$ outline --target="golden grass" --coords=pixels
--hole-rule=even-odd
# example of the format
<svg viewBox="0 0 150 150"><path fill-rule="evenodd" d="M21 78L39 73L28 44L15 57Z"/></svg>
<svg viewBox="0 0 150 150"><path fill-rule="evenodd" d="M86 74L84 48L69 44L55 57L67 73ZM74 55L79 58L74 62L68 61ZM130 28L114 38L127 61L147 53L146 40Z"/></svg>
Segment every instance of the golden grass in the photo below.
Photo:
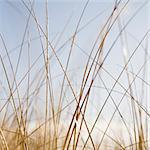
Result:
<svg viewBox="0 0 150 150"><path fill-rule="evenodd" d="M35 0L31 1L27 4L25 0L21 0L23 5L29 13L19 51L16 68L13 64L10 52L7 47L7 43L1 33L0 38L6 54L4 58L0 53L0 61L2 70L2 74L4 74L8 89L2 86L2 90L6 92L7 97L0 109L1 114L0 118L0 148L6 150L32 150L48 149L52 150L61 149L65 150L70 149L74 150L79 149L89 149L96 150L101 149L112 150L126 150L130 149L135 150L149 150L149 119L150 115L147 107L148 103L143 104L144 99L145 85L150 86L146 79L147 68L147 64L149 60L148 45L143 46L143 42L148 38L149 30L144 34L139 41L133 36L136 44L134 50L130 53L127 48L122 52L124 65L121 70L118 76L113 76L110 71L106 69L104 64L118 40L121 39L121 46L127 46L128 42L126 38L127 33L126 29L130 23L141 10L147 5L148 1L139 7L126 23L122 21L121 16L125 9L130 4L130 0L124 2L116 0L111 13L99 31L97 31L97 35L89 54L85 50L80 47L76 41L79 33L83 30L101 14L100 13L88 21L84 26L80 27L83 18L90 2L89 0L85 3L78 21L75 27L74 33L58 48L56 48L62 37L70 20L68 21L55 44L50 41L49 34L49 23L48 0L45 0L45 28L40 24L34 8ZM76 72L76 69L70 70L69 66L73 56L73 50L77 47L88 57L83 68L82 66L81 84L77 87L79 91L76 91L70 76L70 72ZM29 23L31 18L34 20L39 38L39 42L41 46L41 54L32 63L31 52L31 48L32 42L30 38L30 32L28 31ZM104 103L97 108L97 112L90 122L87 116L91 103L91 95L96 95L92 90L97 87L100 92L104 90L108 94L104 99ZM17 77L25 42L27 36L27 70L19 81ZM144 52L144 60L136 73L134 67L131 61L136 54L141 46ZM56 78L62 76L61 80L58 80L59 84L59 89L55 90L55 81L52 76L53 72L52 67L53 63L52 58L54 57L57 64L60 68L61 72ZM102 123L101 119L104 111L110 101L114 108L110 118L104 118L107 122L103 128L99 127ZM119 32L107 51L105 49L108 37L116 24L118 25ZM69 42L70 46L67 58L64 64L58 54L60 50L64 48ZM129 110L128 114L129 118L125 118L120 106L125 99L127 99ZM114 84L110 89L101 75L103 71L110 77ZM36 63L43 58L43 66L37 72L32 78L32 71ZM122 124L114 129L111 128L114 118L117 114ZM139 95L137 86L135 82L138 78L142 84L142 90L140 96ZM24 95L21 94L21 85L26 79L26 88L24 88ZM118 98L113 96L113 92L120 94L121 98L117 101ZM125 73L126 86L120 80ZM42 102L37 102L42 91ZM115 136L109 133L115 129ZM119 86L121 90L115 90L116 86ZM5 63L5 58L8 58L8 64ZM100 81L101 85L94 85ZM142 71L143 77L139 77ZM11 66L9 71L7 65ZM12 77L8 76L10 71ZM67 93L72 93L68 96ZM52 52L50 53L49 48ZM96 106L97 104L93 101ZM71 95L71 100L69 97Z"/></svg>

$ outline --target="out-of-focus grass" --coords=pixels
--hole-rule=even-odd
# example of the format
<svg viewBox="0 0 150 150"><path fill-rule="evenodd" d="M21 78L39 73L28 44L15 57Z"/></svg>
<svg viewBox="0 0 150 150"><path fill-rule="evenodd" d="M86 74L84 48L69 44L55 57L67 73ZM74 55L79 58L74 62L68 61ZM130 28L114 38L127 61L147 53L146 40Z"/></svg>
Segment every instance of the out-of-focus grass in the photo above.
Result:
<svg viewBox="0 0 150 150"><path fill-rule="evenodd" d="M0 108L1 115L0 118L0 145L1 149L11 150L34 149L74 149L102 149L127 150L125 149L145 150L149 150L149 118L150 116L147 105L148 105L146 94L149 84L147 80L147 71L149 58L148 47L148 42L143 46L144 41L148 38L149 30L146 31L139 41L131 33L130 35L135 41L133 50L128 49L128 41L126 28L135 17L148 3L147 1L137 9L133 15L129 17L127 22L123 22L121 15L130 4L130 0L124 2L120 1L114 1L109 17L104 19L100 31L97 31L97 36L89 53L80 47L77 42L78 34L99 16L97 15L88 21L85 25L81 27L81 23L84 16L88 10L89 0L85 3L77 23L76 23L74 32L68 40L61 44L60 48L56 49L57 45L67 30L67 26L70 20L69 19L63 30L58 37L54 45L49 38L49 24L48 1L44 1L44 12L43 17L45 17L44 27L39 22L34 9L34 5L37 1L31 1L27 2L22 0L20 1L29 13L19 51L19 56L17 60L17 65L13 66L11 55L12 51L9 50L2 34L0 36L2 45L6 55L4 56L0 55L1 70L8 88L5 88L6 85L1 84L1 88L5 92L7 96ZM122 54L123 58L118 58L116 53L116 59L122 59L124 64L118 76L114 76L104 65L113 49L115 45L119 40L123 49ZM41 54L31 63L32 40L29 37L30 33L28 29L30 18L35 22L41 48ZM69 66L74 57L73 52L76 46L87 58L84 65L79 68L70 69ZM23 50L27 51L26 62L28 68L19 81L17 76ZM134 66L132 60L137 53L140 47L144 52L143 62L135 73ZM105 91L106 97L103 97L103 103L99 106L92 96L97 94L93 89L97 89L99 93ZM59 51L64 48L69 41L70 47L64 64L59 56ZM118 25L119 32L115 35L112 43L107 47L109 37L115 25ZM78 75L78 70L82 70L82 74L80 74L81 83L75 86L73 80L76 71ZM33 69L39 60L44 64L42 65L33 77L32 72ZM107 76L104 81L102 75L104 72L113 82L111 89L106 82ZM56 65L60 73L56 76L52 78L53 70L52 65ZM123 107L128 107L124 113L119 107L126 98L128 104ZM25 79L26 83L24 89L24 96L22 97L20 86ZM103 117L103 111L107 108L106 114L111 117ZM94 107L95 114L90 113L91 106ZM115 123L114 118L117 114L119 121ZM125 85L120 80L124 74ZM140 88L137 87L137 78L141 84ZM113 93L121 95L118 102L118 96L114 97ZM53 56L57 63L57 65L52 60ZM23 48L24 44L27 44L26 50ZM70 78L70 72L75 73ZM118 85L120 90L115 90ZM8 60L6 65L4 58ZM80 55L78 59L83 59ZM41 56L44 60L40 60ZM109 108L113 107L113 111ZM10 65L10 70L7 69ZM128 117L125 117L126 112ZM58 85L56 90L56 83ZM139 89L141 89L140 93L139 95ZM62 78L58 79L61 75ZM141 72L143 76L140 76Z"/></svg>

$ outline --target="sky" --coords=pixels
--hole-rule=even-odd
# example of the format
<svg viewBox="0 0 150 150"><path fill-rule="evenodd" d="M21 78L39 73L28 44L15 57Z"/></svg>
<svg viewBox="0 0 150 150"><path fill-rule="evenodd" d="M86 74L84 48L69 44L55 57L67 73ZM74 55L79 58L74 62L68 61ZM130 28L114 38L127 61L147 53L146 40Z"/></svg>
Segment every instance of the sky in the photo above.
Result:
<svg viewBox="0 0 150 150"><path fill-rule="evenodd" d="M16 78L17 78L18 83L28 70L28 43L30 43L29 54L30 52L30 63L33 64L36 59L41 55L42 50L39 37L40 35L42 40L44 43L44 38L43 34L39 35L37 28L35 21L32 16L29 17L29 12L21 0L0 0L0 33L2 36L9 52L12 63L15 70L17 63L20 49L25 29L27 25L27 20L29 19L29 21L23 47ZM115 1L111 0L91 0L86 8L80 23L79 28L80 32L77 34L71 57L68 70L71 70L68 75L75 90L78 93L85 65L94 42L96 38L112 11ZM71 37L75 31L78 22L86 2L85 0L81 1L82 0L48 0L48 20L49 40L59 53L56 53L64 66L66 63L71 43L69 41L62 49L61 47L69 37ZM141 9L127 26L123 35L123 44L121 44L121 38L118 39L111 51L104 64L105 69L109 71L111 75L117 78L119 75L124 65L124 59L123 55L124 51L128 51L129 57L133 52L142 38L150 27L149 16L149 4ZM102 89L103 85L101 81L97 80L94 83L95 88L92 89L87 116L93 121L108 94L106 90ZM62 80L62 71L50 47L49 48L49 56L53 55L51 60L50 58L54 90L56 103L56 105L59 94L57 95L60 91L59 87ZM127 7L121 15L119 19L122 25L125 25L132 16L146 1L140 0L136 0L129 3ZM129 70L137 73L144 62L144 52L143 48L146 44L146 40L143 41L143 47L140 46L131 61ZM38 22L45 31L45 3L41 0L37 0L33 6ZM104 47L104 57L119 34L119 20L114 25L107 38ZM106 118L102 125L108 122L109 119L115 108L110 98L102 114L103 117L100 119ZM0 53L5 63L11 82L13 78L10 65L6 56L6 52L2 42L0 39ZM35 78L39 70L44 64L42 55L31 70L31 79ZM101 76L109 90L113 86L114 80L105 72L101 70ZM120 107L126 119L129 117L128 101L126 96ZM7 83L2 66L0 64L0 73L1 71L0 81L3 86L8 89ZM23 96L27 87L27 77L20 86L20 90L21 96ZM124 73L120 79L120 83L127 87L128 85L126 73ZM136 82L138 98L140 97L141 91L141 82L139 78ZM112 95L115 99L117 104L123 95L113 91ZM40 105L44 108L43 89L39 95L38 99L40 100ZM4 92L2 88L0 90L0 95L1 99L7 98L8 94ZM66 96L69 102L73 97L69 89ZM114 89L117 91L124 92L124 91L118 84ZM74 108L75 102L70 109L70 115ZM31 87L31 91L34 90L36 83ZM148 76L149 72L147 70L147 82L150 80ZM27 0L25 2L30 8L30 6ZM145 93L145 97L149 97L149 94ZM65 86L67 87L69 83L65 82ZM138 76L142 78L142 72ZM118 115L116 115L116 120L118 121ZM145 85L145 89L150 88ZM4 104L3 99L0 103ZM150 40L147 38L148 44ZM68 103L67 100L64 105ZM62 36L59 35L63 32ZM97 43L95 50L98 46ZM123 6L125 1L121 5ZM85 26L85 29L81 28ZM93 20L89 23L92 18Z"/></svg>

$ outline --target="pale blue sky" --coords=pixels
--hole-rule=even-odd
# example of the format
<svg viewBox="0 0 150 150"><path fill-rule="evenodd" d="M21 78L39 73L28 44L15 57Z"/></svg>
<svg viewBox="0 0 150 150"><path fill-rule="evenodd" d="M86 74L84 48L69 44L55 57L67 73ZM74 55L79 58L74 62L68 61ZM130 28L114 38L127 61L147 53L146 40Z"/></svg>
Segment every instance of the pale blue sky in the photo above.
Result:
<svg viewBox="0 0 150 150"><path fill-rule="evenodd" d="M73 69L75 71L70 72L69 75L75 90L76 88L78 93L78 87L81 81L85 65L88 57L85 53L89 54L96 37L112 11L114 2L113 0L91 0L86 9L80 24L79 29L85 25L90 20L98 14L102 12L99 16L77 35L75 43L85 51L81 51L77 46L74 46L71 60L69 65L69 69ZM20 0L0 0L0 32L5 40L8 51L11 51L10 56L15 69L16 65L19 53L19 46L21 43L29 13ZM61 39L56 46L56 51L74 32L78 21L86 1L64 0L50 0L48 4L49 12L49 41L53 40L52 44L54 47L60 34L64 28L67 22L68 23ZM149 4L147 4L135 17L129 24L126 29L128 49L131 54L138 44L135 38L140 41L150 26L149 23ZM23 47L23 50L17 75L19 81L28 70L27 65L28 61L27 41L30 37L31 41L30 45L31 65L42 52L39 37L34 19L31 16L28 29L28 33L25 38L26 43ZM113 76L117 77L121 71L124 64L123 59L123 48L120 43L120 38L116 43L104 64L104 66ZM101 106L108 94L105 90L97 88L93 88L89 110L91 120L98 113L97 109ZM127 23L134 13L145 1L140 0L129 3L127 8L121 16L121 22ZM44 28L45 26L45 5L42 0L37 0L34 6L35 13L40 25ZM131 61L133 66L133 69L135 73L139 70L143 63L144 52L141 46ZM104 48L104 57L119 33L118 27L118 23L116 22L107 39ZM70 47L70 42L57 53L63 65L65 65ZM58 76L62 72L54 56L51 61L52 71L52 77ZM43 65L43 58L42 56L31 71L31 78L34 78L36 73ZM11 79L11 75L10 66L6 57L4 57L6 53L0 40L0 54L4 59ZM103 113L103 115L109 118L111 114L108 114L108 110L113 113L114 106L110 99ZM114 82L105 72L102 72L102 77L104 80L107 87L111 88ZM61 76L53 80L56 93L60 90L58 88L63 77ZM0 71L1 72L0 80L7 90L6 80L2 68L0 64ZM119 81L127 88L127 80L125 72ZM27 78L21 85L20 93L23 95L27 84ZM112 95L118 103L122 95L114 92ZM141 87L141 81L137 79L138 93L140 97ZM125 101L121 106L121 110L123 111L127 110L127 101ZM69 91L67 95L70 101L73 98ZM97 79L94 85L103 85ZM6 96L1 89L0 96L7 98ZM114 89L124 92L118 85ZM143 44L144 48L146 43L144 40ZM52 53L52 51L49 47L49 52ZM56 102L58 96L56 95ZM42 92L40 96L42 97ZM142 74L140 74L141 78Z"/></svg>

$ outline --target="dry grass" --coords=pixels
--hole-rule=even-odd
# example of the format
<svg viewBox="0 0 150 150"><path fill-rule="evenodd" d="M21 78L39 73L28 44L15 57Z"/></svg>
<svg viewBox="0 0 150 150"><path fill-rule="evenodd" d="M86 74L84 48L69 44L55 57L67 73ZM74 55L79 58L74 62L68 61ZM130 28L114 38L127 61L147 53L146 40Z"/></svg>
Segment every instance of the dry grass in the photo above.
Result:
<svg viewBox="0 0 150 150"><path fill-rule="evenodd" d="M61 149L83 149L89 149L96 150L101 149L112 150L126 150L130 149L135 150L146 150L150 149L149 138L149 120L150 114L148 110L148 90L150 85L148 82L148 62L150 57L148 50L148 39L149 29L143 34L139 40L132 34L128 33L127 29L130 24L142 10L147 6L149 1L144 2L132 15L129 15L127 21L122 20L122 15L131 2L130 0L124 2L115 0L110 8L111 12L108 17L103 20L103 25L101 25L96 37L88 51L78 44L78 38L80 38L80 32L83 31L101 15L106 11L101 12L89 20L82 26L82 22L90 4L90 1L85 2L77 22L74 26L75 29L72 35L65 41L61 43L64 33L67 32L67 26L71 20L71 16L68 20L60 34L51 40L49 33L51 29L49 29L49 4L48 0L44 0L44 11L43 16L45 21L43 26L38 19L35 8L36 0L28 1L20 0L28 15L21 43L18 47L18 57L12 58L13 51L10 51L7 45L7 40L3 34L0 34L1 46L5 52L5 56L0 53L1 73L4 77L4 82L1 83L1 92L5 93L5 97L1 103L0 112L0 148L6 150L32 150L48 149L52 150ZM31 34L29 29L31 18L34 23L38 37L38 43L40 46L40 53L36 58L32 59L32 50L36 54L36 50L32 48L36 39L30 39ZM121 59L121 68L115 76L105 64L109 59L109 57L114 52L116 56L112 59ZM86 58L79 68L75 68L72 64L75 49L78 49ZM142 51L143 57L139 67L135 70L133 59L140 51ZM122 57L117 58L117 55L114 50L119 40L120 44ZM69 48L63 60L60 53L67 45ZM26 64L26 71L22 75L18 69ZM133 47L130 51L128 38L134 40ZM22 62L22 56L24 51L26 51L25 62ZM76 84L74 78L78 77L81 80ZM111 43L109 40L112 32L114 36ZM113 31L117 25L118 32ZM16 65L14 65L13 59L16 59ZM85 59L82 56L77 59ZM38 65L39 61L42 65ZM102 96L98 95L102 92ZM56 71L58 74L53 73Z"/></svg>

